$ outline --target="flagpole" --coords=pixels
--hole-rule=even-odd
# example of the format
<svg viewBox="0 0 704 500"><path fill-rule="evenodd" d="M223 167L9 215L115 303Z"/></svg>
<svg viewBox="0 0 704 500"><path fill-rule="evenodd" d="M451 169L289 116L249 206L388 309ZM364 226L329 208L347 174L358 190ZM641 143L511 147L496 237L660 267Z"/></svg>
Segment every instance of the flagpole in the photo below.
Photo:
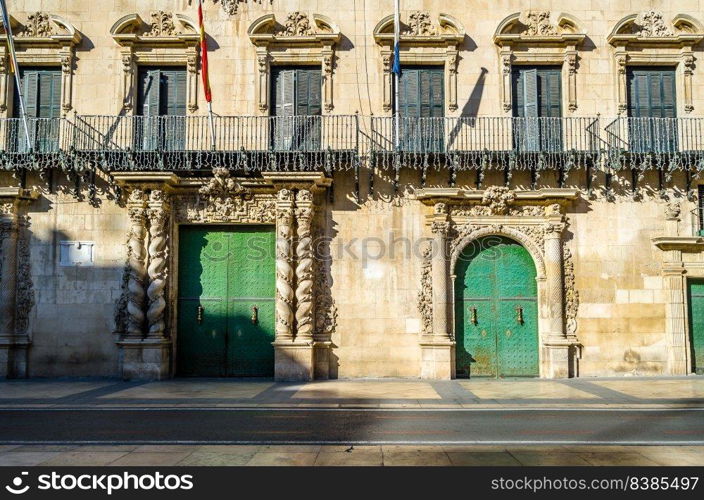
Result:
<svg viewBox="0 0 704 500"><path fill-rule="evenodd" d="M201 71L205 96L208 108L210 134L211 138L211 150L215 151L216 147L216 143L214 121L214 116L212 106L212 94L209 81L208 68L208 61L207 42L204 25L202 0L199 0L198 11L198 15L200 38Z"/></svg>
<svg viewBox="0 0 704 500"><path fill-rule="evenodd" d="M394 71L394 116L395 138L395 149L398 150L400 142L399 111L399 78L400 60L396 60L400 58L400 0L395 0L394 25L394 67L397 71Z"/></svg>
<svg viewBox="0 0 704 500"><path fill-rule="evenodd" d="M23 123L24 130L28 149L30 152L33 148L31 143L28 124L25 107L16 55L12 30L5 0L0 0L0 6L2 10L2 18L5 29L10 56L17 89L20 112Z"/></svg>

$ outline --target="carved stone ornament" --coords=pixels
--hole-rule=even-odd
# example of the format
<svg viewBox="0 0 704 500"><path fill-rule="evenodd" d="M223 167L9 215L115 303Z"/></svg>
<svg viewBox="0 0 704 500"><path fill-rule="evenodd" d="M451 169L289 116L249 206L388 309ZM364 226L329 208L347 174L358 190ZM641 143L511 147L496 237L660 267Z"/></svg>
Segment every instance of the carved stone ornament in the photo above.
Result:
<svg viewBox="0 0 704 500"><path fill-rule="evenodd" d="M652 37L671 37L675 35L673 31L666 24L661 12L651 10L640 13L637 17L634 23L639 29L636 33L639 37L647 38Z"/></svg>
<svg viewBox="0 0 704 500"><path fill-rule="evenodd" d="M504 215L509 211L509 206L515 202L516 198L516 193L508 188L501 186L493 186L486 189L482 198L482 205L488 206L489 210L492 215Z"/></svg>
<svg viewBox="0 0 704 500"><path fill-rule="evenodd" d="M530 11L525 14L526 24L526 28L521 35L530 36L555 36L559 34L558 28L550 21L550 11Z"/></svg>
<svg viewBox="0 0 704 500"><path fill-rule="evenodd" d="M577 317L579 306L579 294L576 288L575 281L574 265L571 252L565 245L563 251L564 290L566 333L568 337L575 337L577 330Z"/></svg>
<svg viewBox="0 0 704 500"><path fill-rule="evenodd" d="M219 222L236 224L238 223L271 224L276 221L276 202L271 197L257 195L250 197L235 196L219 197L190 196L179 197L180 202L176 204L175 216L179 223L204 223Z"/></svg>
<svg viewBox="0 0 704 500"><path fill-rule="evenodd" d="M22 30L17 33L17 37L32 37L47 38L54 34L54 30L48 12L36 12L29 15L27 21Z"/></svg>
<svg viewBox="0 0 704 500"><path fill-rule="evenodd" d="M277 36L287 36L291 37L298 36L310 36L316 34L307 13L297 11L293 12L289 13L282 29L277 32Z"/></svg>
<svg viewBox="0 0 704 500"><path fill-rule="evenodd" d="M179 34L173 20L173 13L161 11L151 12L150 30L144 35L150 37L157 37L174 36Z"/></svg>
<svg viewBox="0 0 704 500"><path fill-rule="evenodd" d="M24 237L19 239L17 250L17 266L16 299L15 335L26 335L28 330L30 312L35 304L35 295L31 273L29 242ZM25 220L20 222L21 225L26 225L27 221Z"/></svg>
<svg viewBox="0 0 704 500"><path fill-rule="evenodd" d="M665 206L665 214L666 220L679 220L681 213L681 207L679 203L680 202L672 201Z"/></svg>
<svg viewBox="0 0 704 500"><path fill-rule="evenodd" d="M430 15L428 11L421 11L417 10L410 13L408 23L408 29L403 32L404 35L415 36L433 36L437 34L437 29L432 23Z"/></svg>
<svg viewBox="0 0 704 500"><path fill-rule="evenodd" d="M245 203L251 197L251 193L230 177L230 173L228 169L224 168L213 168L213 178L208 181L208 183L199 189L199 193L203 199L204 205L205 217L210 220L228 220L239 215L241 216L246 210Z"/></svg>
<svg viewBox="0 0 704 500"><path fill-rule="evenodd" d="M420 290L418 296L418 307L421 318L422 333L426 335L432 334L433 328L432 297L432 259L433 247L429 241L422 250L422 256L421 279Z"/></svg>

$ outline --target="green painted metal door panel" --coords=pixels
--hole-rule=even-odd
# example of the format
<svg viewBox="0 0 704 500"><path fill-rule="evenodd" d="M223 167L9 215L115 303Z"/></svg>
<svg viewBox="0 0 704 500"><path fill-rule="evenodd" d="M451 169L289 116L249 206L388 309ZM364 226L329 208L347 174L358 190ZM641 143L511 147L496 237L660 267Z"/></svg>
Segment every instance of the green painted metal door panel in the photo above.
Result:
<svg viewBox="0 0 704 500"><path fill-rule="evenodd" d="M457 277L455 289L457 350L457 370L474 376L538 376L537 294L536 273L532 258L525 248L510 239L496 236L491 236L477 241L464 250L457 265Z"/></svg>
<svg viewBox="0 0 704 500"><path fill-rule="evenodd" d="M693 367L691 368L698 374L704 374L704 281L690 280L688 288L689 312L690 336L691 355Z"/></svg>
<svg viewBox="0 0 704 500"><path fill-rule="evenodd" d="M191 226L183 226L180 234L179 289L178 374L188 376L273 376L274 304L275 273L274 264L274 230L264 227L219 228ZM256 322L252 318L254 305L258 308ZM202 319L198 321L198 305L202 306Z"/></svg>
<svg viewBox="0 0 704 500"><path fill-rule="evenodd" d="M228 284L228 363L231 376L273 376L274 351L271 344L274 340L275 257L274 259L275 235L273 228L263 227L250 227L231 234L230 251L232 257L239 264L231 269L232 276Z"/></svg>
<svg viewBox="0 0 704 500"><path fill-rule="evenodd" d="M180 375L191 376L224 376L226 372L226 358L225 353L227 305L227 233L223 231L213 231L203 227L185 226L181 228L179 244L180 249L179 268L178 371ZM198 306L202 307L202 321L198 321Z"/></svg>

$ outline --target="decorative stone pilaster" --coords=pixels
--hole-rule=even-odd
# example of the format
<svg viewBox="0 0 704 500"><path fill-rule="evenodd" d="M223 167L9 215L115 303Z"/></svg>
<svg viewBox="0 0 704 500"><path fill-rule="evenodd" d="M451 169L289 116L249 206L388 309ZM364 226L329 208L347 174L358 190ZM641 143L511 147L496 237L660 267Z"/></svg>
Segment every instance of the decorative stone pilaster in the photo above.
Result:
<svg viewBox="0 0 704 500"><path fill-rule="evenodd" d="M165 291L168 274L168 268L167 264L168 254L167 240L168 234L169 208L164 190L152 190L149 197L147 216L149 223L149 232L150 238L148 250L149 264L147 270L149 281L147 292L147 338L160 340L166 338L165 308L166 309Z"/></svg>
<svg viewBox="0 0 704 500"><path fill-rule="evenodd" d="M296 256L297 260L296 275L297 284L296 289L296 341L301 342L312 342L314 326L313 279L313 259L311 226L313 214L313 194L308 190L300 190L296 196L296 209L297 237Z"/></svg>
<svg viewBox="0 0 704 500"><path fill-rule="evenodd" d="M130 220L130 229L128 235L128 243L129 275L127 287L127 321L125 339L143 339L145 331L146 267L145 261L146 257L145 241L146 233L145 223L146 219L146 205L145 194L141 189L135 188L130 193L128 203L128 212Z"/></svg>
<svg viewBox="0 0 704 500"><path fill-rule="evenodd" d="M277 210L276 268L276 342L293 341L293 328L294 314L293 310L294 300L293 282L294 278L293 259L293 192L287 189L283 189L279 191L276 209Z"/></svg>
<svg viewBox="0 0 704 500"><path fill-rule="evenodd" d="M433 234L433 243L431 249L431 267L432 285L431 289L432 305L432 332L424 332L421 344L421 378L430 379L448 379L453 378L453 373L455 345L448 327L448 284L449 280L447 248L448 242L448 233L450 225L447 205L443 203L436 203L431 218L431 230Z"/></svg>
<svg viewBox="0 0 704 500"><path fill-rule="evenodd" d="M28 376L28 349L31 343L29 336L29 317L34 304L34 294L31 276L28 234L27 236L28 217L19 213L23 202L35 198L36 193L16 188L0 190L0 378L23 378Z"/></svg>

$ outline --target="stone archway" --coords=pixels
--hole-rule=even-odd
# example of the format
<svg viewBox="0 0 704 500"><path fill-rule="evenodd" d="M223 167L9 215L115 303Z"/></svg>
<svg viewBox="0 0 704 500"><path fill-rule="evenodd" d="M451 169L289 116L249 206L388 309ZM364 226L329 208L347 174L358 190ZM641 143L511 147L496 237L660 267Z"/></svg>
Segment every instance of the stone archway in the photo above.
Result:
<svg viewBox="0 0 704 500"><path fill-rule="evenodd" d="M433 233L432 248L425 252L419 306L423 326L421 374L422 378L453 378L456 372L454 318L454 284L457 259L466 245L479 238L490 235L500 235L515 240L527 249L536 264L538 292L538 327L540 342L540 376L544 378L558 378L576 376L581 348L576 336L576 317L579 297L574 287L574 276L570 253L564 241L566 222L563 212L563 202L576 198L577 193L571 190L551 190L544 192L514 192L502 187L494 187L483 191L460 191L434 193L432 189L422 190L418 199L433 206L433 213L425 220Z"/></svg>

